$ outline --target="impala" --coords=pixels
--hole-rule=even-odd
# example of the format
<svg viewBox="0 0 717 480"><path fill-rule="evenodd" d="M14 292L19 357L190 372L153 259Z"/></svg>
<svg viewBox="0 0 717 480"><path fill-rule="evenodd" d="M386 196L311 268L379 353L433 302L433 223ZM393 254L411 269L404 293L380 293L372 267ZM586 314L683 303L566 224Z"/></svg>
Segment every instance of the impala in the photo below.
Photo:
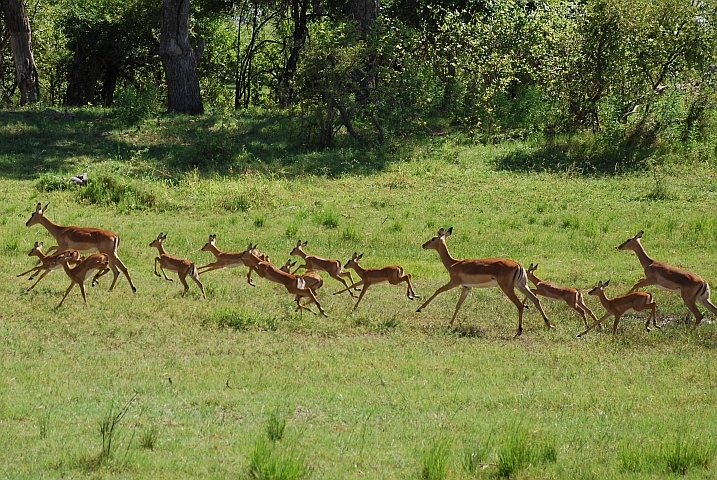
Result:
<svg viewBox="0 0 717 480"><path fill-rule="evenodd" d="M71 282L62 299L56 308L59 308L63 303L65 299L76 284L79 285L80 290L86 306L87 304L86 292L84 284L87 279L95 272L94 278L91 282L92 286L96 285L99 278L110 271L109 264L109 256L104 253L98 253L91 255L78 263L73 269L67 264L71 259L75 258L71 252L64 252L56 258L55 262L62 265Z"/></svg>
<svg viewBox="0 0 717 480"><path fill-rule="evenodd" d="M408 299L412 300L420 297L415 292L412 287L410 274L405 274L403 268L399 266L389 266L381 268L372 268L366 269L360 266L358 261L363 258L363 253L359 255L355 251L343 268L355 270L361 280L347 288L334 293L336 295L352 289L358 286L362 286L361 292L355 305L351 311L355 311L369 287L374 284L381 283L387 281L392 285L396 285L403 282L407 283L407 290L406 295Z"/></svg>
<svg viewBox="0 0 717 480"><path fill-rule="evenodd" d="M187 274L198 285L204 298L206 299L204 287L199 279L199 275L196 266L189 260L177 257L166 252L163 243L167 236L166 234L160 233L156 239L149 244L150 247L154 247L158 249L160 256L155 258L154 274L159 277L162 277L157 271L157 265L158 263L165 279L169 281L174 281L166 275L165 268L171 271L177 272L180 282L184 285L183 298L189 289L186 279Z"/></svg>
<svg viewBox="0 0 717 480"><path fill-rule="evenodd" d="M328 316L316 297L314 291L309 287L304 279L293 274L283 271L272 264L268 261L263 260L257 253L256 245L249 244L247 249L241 257L246 263L256 270L259 276L275 283L283 285L289 293L295 295L297 306L297 310L306 309L315 314L308 306L314 302L323 316ZM308 303L304 305L300 303L301 297L306 297L310 299Z"/></svg>
<svg viewBox="0 0 717 480"><path fill-rule="evenodd" d="M523 311L525 307L516 294L515 289L523 293L539 310L547 327L552 328L539 300L530 290L527 285L527 275L524 268L518 263L510 259L494 258L458 260L451 256L446 245L446 238L452 234L452 227L446 231L442 227L437 234L422 245L423 249L436 249L450 277L449 283L439 288L417 311L418 313L424 308L439 294L459 286L462 287L461 295L456 305L450 325L455 321L458 312L466 298L472 288L486 288L498 286L515 305L518 310L518 328L516 337L521 335L523 330Z"/></svg>
<svg viewBox="0 0 717 480"><path fill-rule="evenodd" d="M70 253L69 263L75 264L79 263L80 259L79 253L75 250L70 250L57 253L53 255L46 255L42 252L43 242L35 242L34 246L29 253L28 256L35 256L39 259L35 266L29 270L17 275L18 278L32 272L33 272L29 279L30 280L34 279L41 271L42 273L34 284L28 288L28 292L34 288L46 275L55 270L62 268L60 264L56 262L58 258L66 253Z"/></svg>
<svg viewBox="0 0 717 480"><path fill-rule="evenodd" d="M315 293L320 288L323 286L323 279L317 272L313 271L309 271L304 274L299 276L298 277L304 280L306 287L310 289ZM290 259L279 269L287 273L290 273L292 268L296 265L296 261L291 261ZM300 300L297 298L297 302Z"/></svg>
<svg viewBox="0 0 717 480"><path fill-rule="evenodd" d="M223 252L216 247L216 234L211 234L208 241L200 250L211 252L215 257L217 261L198 267L198 273L203 274L213 270L228 268L233 268L245 265L240 256L245 252ZM255 285L251 277L252 270L250 268L247 274L247 282L252 286L256 286Z"/></svg>
<svg viewBox="0 0 717 480"><path fill-rule="evenodd" d="M308 240L302 243L300 239L289 255L302 257L304 264L296 268L293 273L296 274L296 272L302 269L327 272L331 277L343 283L351 295L355 297L355 293L349 288L349 284L346 282L345 277L349 277L351 284L355 284L350 272L343 271L341 262L338 260L328 259L307 254L304 249L308 245Z"/></svg>
<svg viewBox="0 0 717 480"><path fill-rule="evenodd" d="M607 313L585 330L576 336L581 337L603 321L611 316L615 317L613 328L613 336L616 332L621 316L629 310L641 311L648 310L652 310L645 325L647 331L650 331L649 324L651 318L656 329L661 327L656 323L656 313L657 305L654 301L651 294L646 292L633 292L612 299L608 299L603 289L609 285L609 280L604 283L600 281L597 286L590 290L587 294L598 296Z"/></svg>
<svg viewBox="0 0 717 480"><path fill-rule="evenodd" d="M133 291L137 291L129 275L127 268L117 255L120 239L118 235L110 231L96 228L92 228L72 226L61 226L52 222L45 215L49 202L43 209L41 203L38 203L35 211L26 223L28 227L38 224L43 225L55 239L58 245L49 249L48 253L55 248L57 251L76 250L81 253L98 252L108 254L109 264L114 276L110 289L114 288L120 269L126 277Z"/></svg>
<svg viewBox="0 0 717 480"><path fill-rule="evenodd" d="M597 318L591 310L585 305L582 293L578 289L570 287L564 287L548 282L546 282L537 277L534 272L538 269L538 264L533 265L532 262L526 272L529 281L533 283L536 288L530 290L535 294L554 300L562 300L566 302L568 306L574 309L583 317L586 328L588 326L587 313L597 322Z"/></svg>
<svg viewBox="0 0 717 480"><path fill-rule="evenodd" d="M717 308L710 302L710 289L708 283L696 274L654 260L647 255L640 241L645 232L641 231L634 236L628 239L616 248L620 250L631 250L635 252L644 270L645 278L639 280L630 291L634 292L643 287L653 285L668 291L679 291L685 304L695 316L695 327L700 324L704 316L697 307L695 303L700 302L714 314L717 315Z"/></svg>

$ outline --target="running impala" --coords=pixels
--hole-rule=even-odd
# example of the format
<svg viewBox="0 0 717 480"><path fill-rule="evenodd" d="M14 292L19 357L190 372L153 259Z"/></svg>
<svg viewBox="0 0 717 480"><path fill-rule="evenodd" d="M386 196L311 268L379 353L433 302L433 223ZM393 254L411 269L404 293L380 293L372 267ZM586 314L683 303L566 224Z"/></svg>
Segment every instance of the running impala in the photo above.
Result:
<svg viewBox="0 0 717 480"><path fill-rule="evenodd" d="M655 260L648 256L640 241L645 232L641 231L617 247L620 250L631 250L635 252L644 270L645 278L640 279L629 292L635 292L645 286L654 285L667 291L678 291L687 307L695 316L695 322L693 328L699 325L704 316L697 307L696 302L702 303L708 310L717 316L717 308L710 302L710 288L707 282L696 274Z"/></svg>
<svg viewBox="0 0 717 480"><path fill-rule="evenodd" d="M58 245L50 248L47 253L55 249L59 252L69 250L76 250L81 253L97 252L108 254L109 266L113 273L114 277L109 290L113 289L117 280L120 269L126 277L133 291L137 291L129 275L127 268L117 255L120 239L118 235L110 231L96 228L71 226L61 226L52 222L45 215L49 203L43 208L39 202L35 211L26 223L28 227L38 224L43 225L55 239Z"/></svg>
<svg viewBox="0 0 717 480"><path fill-rule="evenodd" d="M536 307L541 314L547 327L552 328L539 300L530 290L527 285L527 275L525 269L518 263L510 259L496 258L472 259L459 260L451 256L446 244L446 240L452 233L452 227L447 230L441 228L437 234L422 245L423 249L436 249L450 277L449 282L440 288L422 305L418 308L417 312L421 312L435 297L441 293L460 286L462 291L450 323L452 325L464 301L472 288L479 288L500 287L505 294L515 305L518 310L518 329L515 337L520 336L523 331L523 312L524 306L515 293L516 289L523 293Z"/></svg>

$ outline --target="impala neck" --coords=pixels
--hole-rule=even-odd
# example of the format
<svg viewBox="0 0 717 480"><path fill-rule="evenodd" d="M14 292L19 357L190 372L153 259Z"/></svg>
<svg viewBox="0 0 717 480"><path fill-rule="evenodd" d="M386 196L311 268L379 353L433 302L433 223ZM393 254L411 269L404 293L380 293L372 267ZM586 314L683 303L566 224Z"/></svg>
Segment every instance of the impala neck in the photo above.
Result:
<svg viewBox="0 0 717 480"><path fill-rule="evenodd" d="M303 251L303 249L300 249L300 248L296 250L298 256L303 259L306 260L307 256L308 256L306 252Z"/></svg>
<svg viewBox="0 0 717 480"><path fill-rule="evenodd" d="M633 250L636 254L640 262L644 269L650 266L655 261L650 257L648 256L644 248L639 241L633 243L635 244Z"/></svg>
<svg viewBox="0 0 717 480"><path fill-rule="evenodd" d="M359 265L357 262L354 262L353 268L359 276L359 277L363 279L365 275L367 270Z"/></svg>
<svg viewBox="0 0 717 480"><path fill-rule="evenodd" d="M444 266L448 271L451 266L457 262L458 260L453 257L450 253L445 242L445 237L440 240L439 248L437 250Z"/></svg>
<svg viewBox="0 0 717 480"><path fill-rule="evenodd" d="M606 293L602 290L598 290L598 295L597 295L601 303L605 309L609 311L610 310L611 300L607 298Z"/></svg>
<svg viewBox="0 0 717 480"><path fill-rule="evenodd" d="M65 227L59 225L54 223L44 215L40 215L39 218L38 223L45 227L48 231L59 243L60 238Z"/></svg>
<svg viewBox="0 0 717 480"><path fill-rule="evenodd" d="M216 246L212 244L208 244L205 250L211 252L214 256L218 258L223 252L219 250Z"/></svg>
<svg viewBox="0 0 717 480"><path fill-rule="evenodd" d="M159 244L155 245L161 255L166 255L167 253L162 243L157 243Z"/></svg>
<svg viewBox="0 0 717 480"><path fill-rule="evenodd" d="M63 268L67 275L71 278L73 278L73 271L74 269L70 268L70 267L67 261L63 261L62 264ZM76 266L75 269L78 268L78 266Z"/></svg>
<svg viewBox="0 0 717 480"><path fill-rule="evenodd" d="M534 275L534 273L529 273L526 271L528 278L532 283L536 285L543 282L544 281Z"/></svg>

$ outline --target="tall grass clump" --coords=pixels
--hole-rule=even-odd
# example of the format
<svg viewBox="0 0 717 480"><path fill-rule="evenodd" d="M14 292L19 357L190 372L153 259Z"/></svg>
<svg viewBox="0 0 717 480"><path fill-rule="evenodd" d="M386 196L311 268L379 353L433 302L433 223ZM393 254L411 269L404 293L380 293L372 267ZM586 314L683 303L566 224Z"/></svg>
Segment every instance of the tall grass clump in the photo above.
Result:
<svg viewBox="0 0 717 480"><path fill-rule="evenodd" d="M249 467L249 478L257 480L297 480L308 478L311 472L311 468L302 456L290 451L280 451L280 447L266 439L262 438L255 443L250 456Z"/></svg>
<svg viewBox="0 0 717 480"><path fill-rule="evenodd" d="M490 437L485 439L470 446L466 450L464 455L462 464L465 471L474 476L483 466L488 455Z"/></svg>
<svg viewBox="0 0 717 480"><path fill-rule="evenodd" d="M334 229L338 227L340 222L340 215L338 212L331 210L327 210L317 214L316 219L317 223L322 226L328 229Z"/></svg>
<svg viewBox="0 0 717 480"><path fill-rule="evenodd" d="M432 445L421 453L421 469L420 478L424 480L442 480L446 478L450 456L450 444L444 439L440 439L435 441Z"/></svg>
<svg viewBox="0 0 717 480"><path fill-rule="evenodd" d="M555 462L557 459L557 448L550 442L533 435L526 429L520 426L516 426L507 430L507 437L498 452L498 476L508 478L513 476L529 466Z"/></svg>
<svg viewBox="0 0 717 480"><path fill-rule="evenodd" d="M267 423L267 435L269 439L273 442L280 441L283 437L286 425L286 421L285 417L281 416L277 406L270 414Z"/></svg>
<svg viewBox="0 0 717 480"><path fill-rule="evenodd" d="M161 206L158 197L144 185L137 181L124 177L117 176L109 174L98 174L95 178L91 178L87 185L78 190L78 199L94 204L103 205L114 205L126 211L153 209Z"/></svg>
<svg viewBox="0 0 717 480"><path fill-rule="evenodd" d="M662 446L660 454L665 464L668 473L686 475L691 468L698 467L707 468L714 458L715 454L715 447L712 441L701 441L697 438L681 437L664 442Z"/></svg>

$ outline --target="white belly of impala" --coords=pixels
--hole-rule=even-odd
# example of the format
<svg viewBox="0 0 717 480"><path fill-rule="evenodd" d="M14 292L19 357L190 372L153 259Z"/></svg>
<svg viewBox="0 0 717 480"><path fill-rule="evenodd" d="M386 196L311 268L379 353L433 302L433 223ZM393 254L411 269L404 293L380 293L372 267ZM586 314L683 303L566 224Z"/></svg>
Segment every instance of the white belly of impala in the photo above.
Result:
<svg viewBox="0 0 717 480"><path fill-rule="evenodd" d="M495 279L491 279L484 282L476 283L463 283L460 285L464 287L475 288L484 288L497 287L498 283Z"/></svg>

